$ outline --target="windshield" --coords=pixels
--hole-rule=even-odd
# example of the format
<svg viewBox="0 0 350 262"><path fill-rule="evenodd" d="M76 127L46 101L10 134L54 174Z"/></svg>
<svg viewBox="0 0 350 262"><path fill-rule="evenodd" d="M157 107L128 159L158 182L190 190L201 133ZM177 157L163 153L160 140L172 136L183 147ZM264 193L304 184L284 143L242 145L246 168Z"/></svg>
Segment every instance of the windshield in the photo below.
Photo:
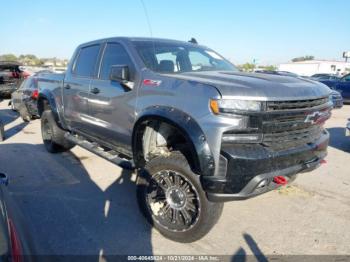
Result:
<svg viewBox="0 0 350 262"><path fill-rule="evenodd" d="M147 68L153 71L161 73L179 73L188 72L211 71L238 71L235 67L221 56L212 50L190 44L184 43L163 42L157 41L154 42L150 41L133 41L134 45L136 49Z"/></svg>

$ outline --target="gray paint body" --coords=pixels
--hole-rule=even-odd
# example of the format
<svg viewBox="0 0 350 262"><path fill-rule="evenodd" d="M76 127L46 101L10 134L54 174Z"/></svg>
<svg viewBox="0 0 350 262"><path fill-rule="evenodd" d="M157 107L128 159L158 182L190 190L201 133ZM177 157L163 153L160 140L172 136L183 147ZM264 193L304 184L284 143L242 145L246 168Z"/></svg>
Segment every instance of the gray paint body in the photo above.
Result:
<svg viewBox="0 0 350 262"><path fill-rule="evenodd" d="M203 131L217 166L220 154L222 133L226 131L241 128L244 120L244 116L227 117L214 115L209 109L209 100L213 98L234 98L250 100L271 101L314 99L328 96L331 92L328 87L320 83L300 78L262 74L243 73L234 71L186 73L180 74L159 74L147 69L131 42L139 40L146 41L162 41L177 42L172 40L135 38L125 38L119 37L94 41L79 46L72 59L67 71L66 75L43 75L39 81L39 86L43 94L50 93L55 101L59 120L62 127L68 130L81 130L91 135L112 143L124 149L132 154L132 135L135 124L140 116L147 115L147 110L155 105L175 108L183 112L196 121ZM133 61L136 72L132 90L125 90L120 83L98 79L98 70L95 78L83 78L75 76L72 72L72 67L80 48L95 44L103 45L108 42L120 43L126 49ZM146 86L141 83L143 79L161 80L161 84L157 86ZM91 89L97 86L101 91L98 95L92 94ZM68 84L71 89L65 89ZM193 44L181 42L181 44Z"/></svg>

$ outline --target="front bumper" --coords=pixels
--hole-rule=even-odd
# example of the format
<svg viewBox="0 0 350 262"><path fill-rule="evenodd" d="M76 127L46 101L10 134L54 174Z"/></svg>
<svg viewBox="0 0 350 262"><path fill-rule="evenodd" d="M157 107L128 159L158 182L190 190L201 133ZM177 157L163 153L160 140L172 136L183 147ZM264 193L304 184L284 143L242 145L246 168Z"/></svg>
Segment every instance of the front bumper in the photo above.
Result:
<svg viewBox="0 0 350 262"><path fill-rule="evenodd" d="M343 106L343 99L340 97L336 97L338 98L332 98L333 107L336 108L342 108Z"/></svg>
<svg viewBox="0 0 350 262"><path fill-rule="evenodd" d="M222 154L227 161L227 171L221 176L203 176L201 182L209 200L217 202L226 201L247 199L256 196L274 189L281 186L273 181L274 177L278 176L282 176L288 180L293 180L298 173L310 171L318 167L327 154L327 149L329 138L328 132L324 129L320 138L314 142L293 148L289 148L281 151L275 151L259 144L255 144L248 145L244 144L231 145L222 147Z"/></svg>

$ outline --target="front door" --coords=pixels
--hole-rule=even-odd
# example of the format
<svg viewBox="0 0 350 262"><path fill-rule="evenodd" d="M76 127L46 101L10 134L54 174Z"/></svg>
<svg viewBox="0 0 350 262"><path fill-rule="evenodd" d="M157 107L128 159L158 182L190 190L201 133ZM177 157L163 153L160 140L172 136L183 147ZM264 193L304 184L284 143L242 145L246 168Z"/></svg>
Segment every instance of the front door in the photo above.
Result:
<svg viewBox="0 0 350 262"><path fill-rule="evenodd" d="M93 124L89 132L100 138L113 144L122 151L131 152L131 142L132 130L135 119L135 103L136 99L135 90L129 87L133 86L135 68L126 50L121 44L113 42L105 45L102 58L98 77L91 82L89 101L89 113ZM111 65L127 65L130 73L130 81L127 86L119 82L110 80Z"/></svg>

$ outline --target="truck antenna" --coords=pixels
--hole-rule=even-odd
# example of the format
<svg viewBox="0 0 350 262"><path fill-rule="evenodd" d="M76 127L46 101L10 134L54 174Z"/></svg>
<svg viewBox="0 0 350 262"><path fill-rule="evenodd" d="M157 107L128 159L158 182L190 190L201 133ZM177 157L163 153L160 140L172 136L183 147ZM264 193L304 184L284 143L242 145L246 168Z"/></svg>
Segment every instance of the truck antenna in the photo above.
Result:
<svg viewBox="0 0 350 262"><path fill-rule="evenodd" d="M152 28L149 17L147 9L144 1L142 0L140 0L143 8L144 10L145 15L147 22L150 34L151 39L152 37L152 41L153 47L154 57L156 57L156 53L155 42L153 40L153 35Z"/></svg>
<svg viewBox="0 0 350 262"><path fill-rule="evenodd" d="M143 0L140 0L141 3L143 7L147 22L150 34L150 35L153 39L153 34L151 25L147 10L146 6Z"/></svg>

